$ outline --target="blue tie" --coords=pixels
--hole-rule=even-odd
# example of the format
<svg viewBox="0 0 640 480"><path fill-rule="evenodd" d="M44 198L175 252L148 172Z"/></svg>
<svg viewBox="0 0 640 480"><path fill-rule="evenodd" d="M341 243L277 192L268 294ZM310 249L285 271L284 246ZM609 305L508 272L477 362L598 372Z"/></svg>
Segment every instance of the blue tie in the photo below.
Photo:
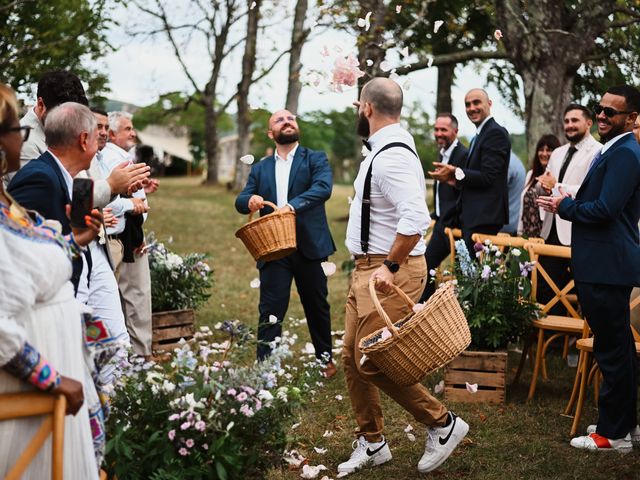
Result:
<svg viewBox="0 0 640 480"><path fill-rule="evenodd" d="M475 141L476 141L478 135L477 134L473 136L470 142L468 153L469 157L470 156L472 152L475 145Z"/></svg>
<svg viewBox="0 0 640 480"><path fill-rule="evenodd" d="M600 150L594 157L589 167L588 172L589 173L594 167L598 162L602 156L602 151Z"/></svg>

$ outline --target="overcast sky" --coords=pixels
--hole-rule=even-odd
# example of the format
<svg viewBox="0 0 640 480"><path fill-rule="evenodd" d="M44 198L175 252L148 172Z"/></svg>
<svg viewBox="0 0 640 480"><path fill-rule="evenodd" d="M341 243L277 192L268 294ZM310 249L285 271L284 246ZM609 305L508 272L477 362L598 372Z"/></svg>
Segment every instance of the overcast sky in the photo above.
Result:
<svg viewBox="0 0 640 480"><path fill-rule="evenodd" d="M133 17L145 23L142 16L131 15L132 11L119 4L115 15L122 25L113 29L109 35L109 42L117 48L101 62L109 78L110 98L143 106L156 101L160 94L172 91L192 91L191 85L181 69L167 41L162 37L157 37L152 41L131 37L125 33L125 28L131 28ZM343 32L327 30L314 34L312 39L305 45L302 56L303 78L313 76L316 71L323 80L319 86L308 85L303 87L300 99L300 113L315 110L345 109L356 99L356 88L348 88L341 93L332 92L324 80L329 77L333 62L337 55L356 54L354 37ZM523 133L524 123L508 109L495 88L487 87L485 76L477 65L459 69L455 86L452 92L454 113L460 121L461 135L472 136L476 129L465 117L463 100L465 92L474 87L486 87L493 101L492 113L498 122L504 125L511 133ZM268 77L252 88L249 101L252 106L275 110L283 107L286 98L288 59L286 55ZM430 114L434 114L437 68L432 68L401 77L396 81L404 87L405 105L420 102ZM286 47L290 38L291 18L269 30L267 37L259 38L259 55L264 66L275 55L274 50ZM184 43L185 59L199 85L203 85L208 75L206 56L200 40L196 37ZM225 62L224 70L224 98L230 95L240 76L242 48ZM397 51L388 51L387 58L393 66L401 66L401 61ZM329 52L330 56L322 56L321 51Z"/></svg>

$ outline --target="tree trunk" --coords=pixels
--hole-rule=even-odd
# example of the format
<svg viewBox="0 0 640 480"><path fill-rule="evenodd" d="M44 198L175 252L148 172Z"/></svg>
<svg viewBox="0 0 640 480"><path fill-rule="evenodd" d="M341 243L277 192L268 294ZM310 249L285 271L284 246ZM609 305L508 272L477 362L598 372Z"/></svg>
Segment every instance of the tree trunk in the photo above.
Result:
<svg viewBox="0 0 640 480"><path fill-rule="evenodd" d="M571 100L571 93L574 81L575 71L566 72L566 66L550 62L536 68L524 69L520 73L523 81L525 101L525 114L528 156L532 156L536 145L541 136L550 133L555 134L563 143L564 135L562 113Z"/></svg>
<svg viewBox="0 0 640 480"><path fill-rule="evenodd" d="M244 53L242 61L242 75L241 80L238 85L237 104L238 111L237 116L238 133L236 166L235 168L234 189L238 190L242 189L246 182L250 170L250 166L240 161L240 158L250 152L250 136L251 122L250 107L248 101L249 92L255 70L256 58L256 49L258 25L260 14L261 0L252 1L248 0L248 5L255 3L254 7L248 11L247 26L247 33Z"/></svg>
<svg viewBox="0 0 640 480"><path fill-rule="evenodd" d="M451 92L454 80L456 63L451 63L438 66L438 79L437 90L436 111L436 115L440 113L452 113L452 107Z"/></svg>
<svg viewBox="0 0 640 480"><path fill-rule="evenodd" d="M214 107L214 99L206 96L203 102L205 107L205 148L207 160L207 170L206 183L213 185L218 184L218 174L219 154L218 147L219 141L217 129L217 121L218 113Z"/></svg>
<svg viewBox="0 0 640 480"><path fill-rule="evenodd" d="M304 23L308 6L308 0L297 0L293 25L289 66L288 88L285 108L291 112L297 114L299 98L302 86L300 79L300 74L302 66L300 59L304 44L309 33L304 30Z"/></svg>

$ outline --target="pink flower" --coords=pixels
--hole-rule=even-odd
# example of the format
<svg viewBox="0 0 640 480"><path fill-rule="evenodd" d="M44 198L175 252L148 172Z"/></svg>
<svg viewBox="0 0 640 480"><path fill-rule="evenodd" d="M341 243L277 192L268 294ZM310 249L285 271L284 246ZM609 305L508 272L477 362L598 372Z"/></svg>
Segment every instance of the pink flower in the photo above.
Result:
<svg viewBox="0 0 640 480"><path fill-rule="evenodd" d="M176 430L172 430L168 432L168 438L172 441L174 440L176 432L174 431Z"/></svg>
<svg viewBox="0 0 640 480"><path fill-rule="evenodd" d="M359 78L363 76L364 72L359 69L359 61L351 55L345 57L337 57L334 64L334 68L332 71L332 89L337 92L342 92L342 86L354 86Z"/></svg>
<svg viewBox="0 0 640 480"><path fill-rule="evenodd" d="M173 414L169 417L169 421L174 421L180 418L180 415L178 414Z"/></svg>
<svg viewBox="0 0 640 480"><path fill-rule="evenodd" d="M183 447L179 449L179 453L181 456L185 456L189 455L189 453L187 449Z"/></svg>
<svg viewBox="0 0 640 480"><path fill-rule="evenodd" d="M202 446L204 450L208 450L208 444L204 443L206 444L203 444Z"/></svg>
<svg viewBox="0 0 640 480"><path fill-rule="evenodd" d="M249 395L253 395L257 392L252 388L247 386L242 386L241 389L248 393Z"/></svg>
<svg viewBox="0 0 640 480"><path fill-rule="evenodd" d="M186 444L186 445L188 448L192 448L194 445L194 440L192 439L187 439Z"/></svg>
<svg viewBox="0 0 640 480"><path fill-rule="evenodd" d="M185 430L189 428L191 425L191 423L189 422L184 422L180 427L181 430Z"/></svg>
<svg viewBox="0 0 640 480"><path fill-rule="evenodd" d="M255 406L254 404L255 411L259 411L262 407L261 401L257 399L255 401Z"/></svg>
<svg viewBox="0 0 640 480"><path fill-rule="evenodd" d="M200 420L201 421L196 422L195 427L196 430L200 431L204 431L206 427L206 423L204 421Z"/></svg>
<svg viewBox="0 0 640 480"><path fill-rule="evenodd" d="M240 412L246 416L247 417L251 417L254 415L254 411L246 404L243 404L240 408Z"/></svg>
<svg viewBox="0 0 640 480"><path fill-rule="evenodd" d="M245 392L240 392L236 397L237 400L241 402L244 402L248 397L247 393Z"/></svg>
<svg viewBox="0 0 640 480"><path fill-rule="evenodd" d="M237 392L236 391L235 389L231 388L227 390L227 394L233 396L235 396Z"/></svg>

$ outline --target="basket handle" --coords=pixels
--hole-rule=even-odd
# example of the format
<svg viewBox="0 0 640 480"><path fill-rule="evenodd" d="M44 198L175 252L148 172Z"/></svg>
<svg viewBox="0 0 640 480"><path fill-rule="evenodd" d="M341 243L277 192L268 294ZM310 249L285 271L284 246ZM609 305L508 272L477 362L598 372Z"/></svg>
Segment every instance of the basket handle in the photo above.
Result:
<svg viewBox="0 0 640 480"><path fill-rule="evenodd" d="M279 210L276 204L266 200L265 201L264 199L263 204L272 208L274 210L268 215L275 214L279 214ZM249 222L253 219L252 218L254 212L250 212L248 216L248 220Z"/></svg>
<svg viewBox="0 0 640 480"><path fill-rule="evenodd" d="M369 280L369 290L371 298L378 313L384 320L391 334L394 336L398 336L398 329L394 326L386 312L384 310L378 298L375 286L375 280L372 274ZM392 284L391 286L398 295L403 298L408 305L412 308L415 304L398 286Z"/></svg>

